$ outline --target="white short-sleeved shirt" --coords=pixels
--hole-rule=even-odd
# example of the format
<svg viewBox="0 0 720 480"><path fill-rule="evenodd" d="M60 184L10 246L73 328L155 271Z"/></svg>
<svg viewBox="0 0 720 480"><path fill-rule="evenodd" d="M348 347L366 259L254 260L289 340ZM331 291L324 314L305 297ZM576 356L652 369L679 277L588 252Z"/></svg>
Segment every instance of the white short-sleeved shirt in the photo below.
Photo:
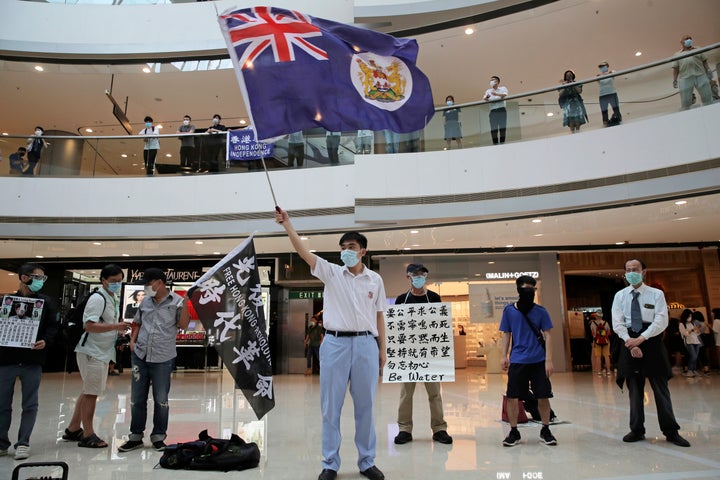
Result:
<svg viewBox="0 0 720 480"><path fill-rule="evenodd" d="M493 110L506 107L506 101L501 99L505 98L495 94L496 93L500 93L506 96L508 95L508 89L504 86L500 86L493 91L493 89L487 89L484 96L488 97L488 101L491 102L490 109Z"/></svg>
<svg viewBox="0 0 720 480"><path fill-rule="evenodd" d="M346 267L331 263L318 256L315 267L311 273L325 284L323 307L323 325L328 330L356 332L371 331L374 337L378 335L377 322L377 312L384 312L387 304L383 280L380 275L365 266L359 275L353 275Z"/></svg>
<svg viewBox="0 0 720 480"><path fill-rule="evenodd" d="M92 294L87 301L83 316L83 325L87 322L101 322L105 324L111 324L118 323L119 315L119 301L115 296L108 293L103 287L99 289L100 294ZM106 332L98 332L83 334L81 340L75 348L75 352L83 353L103 362L108 363L115 360L117 333L116 329ZM84 336L88 337L83 345Z"/></svg>

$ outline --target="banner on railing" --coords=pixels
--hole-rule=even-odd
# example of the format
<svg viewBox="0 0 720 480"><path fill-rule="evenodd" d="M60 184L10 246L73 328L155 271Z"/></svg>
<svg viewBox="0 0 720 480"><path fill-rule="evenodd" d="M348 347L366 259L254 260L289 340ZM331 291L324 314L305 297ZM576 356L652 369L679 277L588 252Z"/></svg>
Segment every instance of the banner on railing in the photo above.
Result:
<svg viewBox="0 0 720 480"><path fill-rule="evenodd" d="M260 151L262 147L262 157L267 158L272 157L274 153L274 144L270 143L257 143L254 132L250 129L243 129L241 130L229 130L227 142L227 160L234 161L240 161L257 160L261 158Z"/></svg>

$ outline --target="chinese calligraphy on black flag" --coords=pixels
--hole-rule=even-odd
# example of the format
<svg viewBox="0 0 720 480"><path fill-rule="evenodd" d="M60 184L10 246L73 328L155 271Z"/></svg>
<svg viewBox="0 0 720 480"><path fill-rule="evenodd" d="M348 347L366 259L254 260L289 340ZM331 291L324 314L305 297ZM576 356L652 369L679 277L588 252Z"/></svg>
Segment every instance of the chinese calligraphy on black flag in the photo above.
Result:
<svg viewBox="0 0 720 480"><path fill-rule="evenodd" d="M385 313L386 321L386 337L387 361L383 373L383 383L424 382L451 382L455 380L451 303L425 303L423 304L401 304L388 307Z"/></svg>
<svg viewBox="0 0 720 480"><path fill-rule="evenodd" d="M215 347L229 372L253 409L259 420L275 405L271 362L263 306L261 284L256 262L253 238L250 237L228 254L197 281L189 291L191 301L206 331L217 331L217 337Z"/></svg>

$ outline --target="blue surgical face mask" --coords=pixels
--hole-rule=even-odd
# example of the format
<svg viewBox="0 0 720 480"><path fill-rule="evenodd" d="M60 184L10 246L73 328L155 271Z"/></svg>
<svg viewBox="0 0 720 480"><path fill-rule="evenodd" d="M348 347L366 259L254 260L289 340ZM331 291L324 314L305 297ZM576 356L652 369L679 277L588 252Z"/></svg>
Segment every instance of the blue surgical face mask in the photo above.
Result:
<svg viewBox="0 0 720 480"><path fill-rule="evenodd" d="M147 127L145 128L150 128L152 127L152 123L150 122L146 122L145 126Z"/></svg>
<svg viewBox="0 0 720 480"><path fill-rule="evenodd" d="M685 47L688 48L692 47L693 42L692 39L687 39L683 42Z"/></svg>
<svg viewBox="0 0 720 480"><path fill-rule="evenodd" d="M453 105L453 101L452 100L448 100L447 99L446 104L449 106Z"/></svg>
<svg viewBox="0 0 720 480"><path fill-rule="evenodd" d="M600 70L603 73L607 73L608 69L608 67L606 66L602 66L601 65Z"/></svg>
<svg viewBox="0 0 720 480"><path fill-rule="evenodd" d="M46 281L37 279L33 279L29 285L28 283L28 287L31 291L31 292L35 293L39 291L43 288L45 282Z"/></svg>
<svg viewBox="0 0 720 480"><path fill-rule="evenodd" d="M343 264L349 268L356 266L360 262L356 251L351 250L347 249L341 252L340 257Z"/></svg>
<svg viewBox="0 0 720 480"><path fill-rule="evenodd" d="M122 287L122 282L112 282L108 283L108 289L111 293L116 294L120 292Z"/></svg>
<svg viewBox="0 0 720 480"><path fill-rule="evenodd" d="M642 274L637 272L626 272L625 277L627 281L628 281L630 285L637 285L641 283L642 283Z"/></svg>
<svg viewBox="0 0 720 480"><path fill-rule="evenodd" d="M415 288L419 289L424 287L426 283L426 277L422 276L412 276L411 278L412 286Z"/></svg>

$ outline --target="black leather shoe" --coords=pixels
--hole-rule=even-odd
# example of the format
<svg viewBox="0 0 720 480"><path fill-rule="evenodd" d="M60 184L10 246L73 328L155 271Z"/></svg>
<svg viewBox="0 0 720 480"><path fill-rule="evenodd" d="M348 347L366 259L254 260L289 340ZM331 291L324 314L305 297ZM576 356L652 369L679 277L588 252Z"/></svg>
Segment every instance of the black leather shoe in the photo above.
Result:
<svg viewBox="0 0 720 480"><path fill-rule="evenodd" d="M323 469L318 477L318 480L335 480L337 476L337 472L333 470L329 469Z"/></svg>
<svg viewBox="0 0 720 480"><path fill-rule="evenodd" d="M691 445L690 443L676 432L672 434L666 436L667 441L681 447L690 447Z"/></svg>
<svg viewBox="0 0 720 480"><path fill-rule="evenodd" d="M413 439L412 434L408 432L402 431L400 431L396 437L394 439L394 443L397 444L404 444L412 441Z"/></svg>
<svg viewBox="0 0 720 480"><path fill-rule="evenodd" d="M435 433L434 433L432 437L434 441L444 444L450 444L454 443L452 438L447 432L443 430L444 431L439 431Z"/></svg>
<svg viewBox="0 0 720 480"><path fill-rule="evenodd" d="M384 474L375 466L371 467L359 473L371 480L383 480L385 479Z"/></svg>
<svg viewBox="0 0 720 480"><path fill-rule="evenodd" d="M645 439L645 435L642 433L631 431L630 433L626 434L623 438L623 442L627 442L630 443L640 441Z"/></svg>

